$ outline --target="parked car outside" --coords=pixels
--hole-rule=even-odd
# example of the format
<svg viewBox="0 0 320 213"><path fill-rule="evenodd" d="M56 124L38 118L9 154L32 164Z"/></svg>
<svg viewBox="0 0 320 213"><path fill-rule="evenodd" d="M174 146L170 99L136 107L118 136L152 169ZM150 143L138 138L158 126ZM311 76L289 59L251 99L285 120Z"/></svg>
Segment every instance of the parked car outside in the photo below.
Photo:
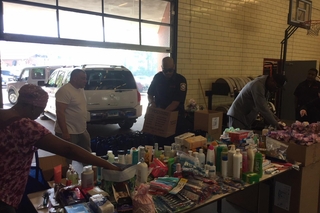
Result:
<svg viewBox="0 0 320 213"><path fill-rule="evenodd" d="M8 98L8 99L11 104L15 104L18 98L19 90L23 85L27 84L31 84L38 85L39 82L45 83L52 72L56 69L63 66L59 65L56 65L54 66L38 66L28 67L22 68L20 74L15 81L9 82L7 86Z"/></svg>
<svg viewBox="0 0 320 213"><path fill-rule="evenodd" d="M5 72L7 71L3 72L4 70L1 71L2 86L5 86L10 82L14 81L15 77L11 75L6 75L9 73Z"/></svg>
<svg viewBox="0 0 320 213"><path fill-rule="evenodd" d="M143 93L141 92L147 92L148 89L151 83L152 79L152 77L145 76L141 75L136 75L138 76L134 76L135 79L138 85L141 85L139 91L139 92Z"/></svg>
<svg viewBox="0 0 320 213"><path fill-rule="evenodd" d="M101 65L82 65L81 67L65 68L57 68L50 76L47 83L43 85L44 90L48 92L49 98L47 105L44 111L44 115L55 121L56 117L55 94L61 86L69 82L71 72L75 69L82 69L86 72L87 78L87 83L84 89L87 101L87 108L88 112L87 117L87 123L98 124L118 124L123 129L130 129L136 121L142 114L141 96L137 88L137 86L133 76L130 70L123 66Z"/></svg>

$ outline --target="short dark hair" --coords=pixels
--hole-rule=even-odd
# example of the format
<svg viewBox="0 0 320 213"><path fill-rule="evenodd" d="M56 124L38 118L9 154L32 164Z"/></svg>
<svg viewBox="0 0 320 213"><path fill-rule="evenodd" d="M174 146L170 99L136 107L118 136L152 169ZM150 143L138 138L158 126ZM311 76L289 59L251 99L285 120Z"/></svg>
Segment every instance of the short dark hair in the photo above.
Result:
<svg viewBox="0 0 320 213"><path fill-rule="evenodd" d="M311 68L307 71L312 71L316 73L317 76L318 74L318 70L315 68Z"/></svg>
<svg viewBox="0 0 320 213"><path fill-rule="evenodd" d="M278 87L283 87L287 81L287 79L285 75L279 74L273 74L272 77L276 83L277 83Z"/></svg>
<svg viewBox="0 0 320 213"><path fill-rule="evenodd" d="M72 71L70 75L70 79L72 79L78 75L79 73L84 72L82 69L76 69Z"/></svg>

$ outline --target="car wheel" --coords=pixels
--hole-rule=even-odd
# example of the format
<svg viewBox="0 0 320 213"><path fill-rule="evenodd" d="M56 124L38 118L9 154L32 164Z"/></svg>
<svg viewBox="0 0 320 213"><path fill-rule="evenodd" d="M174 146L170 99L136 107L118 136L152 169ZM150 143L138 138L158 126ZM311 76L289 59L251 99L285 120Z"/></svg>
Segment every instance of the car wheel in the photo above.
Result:
<svg viewBox="0 0 320 213"><path fill-rule="evenodd" d="M134 120L130 120L126 119L127 120L123 120L118 123L118 125L119 125L121 129L129 129L133 126L134 122Z"/></svg>
<svg viewBox="0 0 320 213"><path fill-rule="evenodd" d="M11 104L15 104L17 101L18 96L17 95L14 91L9 91L8 95L8 99Z"/></svg>

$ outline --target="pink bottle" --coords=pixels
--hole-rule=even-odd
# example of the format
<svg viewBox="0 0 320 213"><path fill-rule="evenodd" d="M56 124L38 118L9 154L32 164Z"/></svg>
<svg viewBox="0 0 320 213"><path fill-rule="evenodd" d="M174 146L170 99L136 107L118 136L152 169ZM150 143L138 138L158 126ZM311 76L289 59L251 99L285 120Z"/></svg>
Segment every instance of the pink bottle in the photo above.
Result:
<svg viewBox="0 0 320 213"><path fill-rule="evenodd" d="M247 153L248 152L244 151L240 154L242 154L242 173L244 173L249 172L248 165Z"/></svg>

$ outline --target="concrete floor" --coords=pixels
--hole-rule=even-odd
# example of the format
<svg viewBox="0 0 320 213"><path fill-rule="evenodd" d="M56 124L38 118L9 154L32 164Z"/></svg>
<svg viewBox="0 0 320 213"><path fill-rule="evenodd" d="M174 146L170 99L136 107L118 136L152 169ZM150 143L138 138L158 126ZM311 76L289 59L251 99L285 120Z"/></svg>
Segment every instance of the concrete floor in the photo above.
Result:
<svg viewBox="0 0 320 213"><path fill-rule="evenodd" d="M92 138L99 136L105 137L113 135L120 134L137 131L141 131L143 126L144 116L141 116L130 130L121 130L117 124L109 125L88 125L88 131ZM222 199L222 212L227 213L251 213L243 209L226 201L226 199ZM210 212L214 213L217 212L217 203L215 202L193 211L193 213L203 213ZM36 121L43 125L48 129L53 132L54 121L50 120L42 120L38 118ZM10 108L12 105L8 102L7 97L7 93L4 87L2 90L4 108ZM142 97L141 103L144 107L143 108L143 114L145 114L147 103L147 95L143 92ZM55 155L51 153L43 150L39 150L39 157L43 157L53 155ZM76 169L79 174L82 172L82 165L77 162L73 162L73 165Z"/></svg>

